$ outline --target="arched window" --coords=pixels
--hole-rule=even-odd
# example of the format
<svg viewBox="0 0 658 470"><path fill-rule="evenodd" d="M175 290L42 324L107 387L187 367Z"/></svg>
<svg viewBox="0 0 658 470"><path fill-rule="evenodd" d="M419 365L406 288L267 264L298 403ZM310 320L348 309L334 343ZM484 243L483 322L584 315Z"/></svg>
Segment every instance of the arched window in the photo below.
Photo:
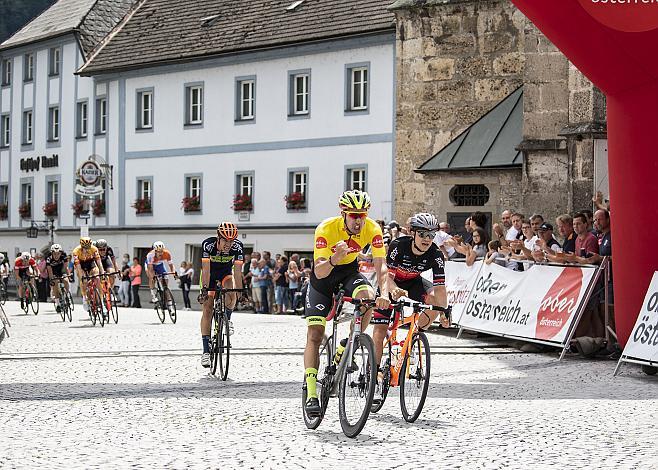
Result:
<svg viewBox="0 0 658 470"><path fill-rule="evenodd" d="M484 185L476 184L470 184L466 185L455 185L450 191L450 201L457 206L483 206L488 202L490 195L488 188Z"/></svg>

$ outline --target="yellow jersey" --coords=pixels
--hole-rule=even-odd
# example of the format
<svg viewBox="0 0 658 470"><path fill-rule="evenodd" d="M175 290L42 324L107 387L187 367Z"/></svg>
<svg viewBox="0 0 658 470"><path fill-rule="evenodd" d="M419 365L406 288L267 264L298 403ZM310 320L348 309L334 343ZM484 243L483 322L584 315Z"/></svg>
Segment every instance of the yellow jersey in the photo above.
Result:
<svg viewBox="0 0 658 470"><path fill-rule="evenodd" d="M322 221L315 231L314 258L316 261L320 258L328 259L335 251L336 244L340 241L345 241L350 248L348 255L337 264L340 265L346 265L354 262L358 255L366 245L371 244L373 258L385 258L386 256L381 228L372 218L366 218L363 228L358 235L351 235L347 233L344 221L342 216L338 216Z"/></svg>
<svg viewBox="0 0 658 470"><path fill-rule="evenodd" d="M85 262L100 258L98 248L92 245L90 249L84 249L79 245L72 251L72 255L76 263L81 262Z"/></svg>

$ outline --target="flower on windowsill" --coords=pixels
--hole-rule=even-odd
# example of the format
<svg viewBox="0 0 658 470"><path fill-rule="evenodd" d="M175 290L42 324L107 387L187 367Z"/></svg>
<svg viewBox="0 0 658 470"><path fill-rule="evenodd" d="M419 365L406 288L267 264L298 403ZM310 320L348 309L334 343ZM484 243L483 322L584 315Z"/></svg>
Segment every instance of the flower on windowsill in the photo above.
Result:
<svg viewBox="0 0 658 470"><path fill-rule="evenodd" d="M0 220L7 220L8 218L8 206L7 204L3 204L1 205L0 206Z"/></svg>
<svg viewBox="0 0 658 470"><path fill-rule="evenodd" d="M148 198L144 198L142 199L136 199L132 206L132 207L136 209L136 214L148 214L152 213L152 209L151 200Z"/></svg>
<svg viewBox="0 0 658 470"><path fill-rule="evenodd" d="M284 199L286 202L286 208L289 210L298 210L305 209L306 205L305 194L301 192L294 192L284 197Z"/></svg>
<svg viewBox="0 0 658 470"><path fill-rule="evenodd" d="M56 202L48 202L50 203L46 203L43 207L43 212L46 217L53 217L58 215L58 206Z"/></svg>
<svg viewBox="0 0 658 470"><path fill-rule="evenodd" d="M21 218L25 219L29 219L31 216L31 204L29 203L24 203L20 205L19 206L18 210L21 217Z"/></svg>
<svg viewBox="0 0 658 470"><path fill-rule="evenodd" d="M84 214L86 214L89 212L84 210L84 205L83 200L80 200L75 203L71 205L72 210L75 217L79 217Z"/></svg>
<svg viewBox="0 0 658 470"><path fill-rule="evenodd" d="M93 206L93 214L98 217L99 216L104 216L106 212L105 203L104 199L100 198L94 201Z"/></svg>
<svg viewBox="0 0 658 470"><path fill-rule="evenodd" d="M253 211L253 204L250 195L246 194L238 194L234 196L233 203L232 207L234 211L238 212L239 211Z"/></svg>
<svg viewBox="0 0 658 470"><path fill-rule="evenodd" d="M182 207L185 212L196 212L200 211L200 205L201 201L199 196L193 196L189 197L182 198Z"/></svg>

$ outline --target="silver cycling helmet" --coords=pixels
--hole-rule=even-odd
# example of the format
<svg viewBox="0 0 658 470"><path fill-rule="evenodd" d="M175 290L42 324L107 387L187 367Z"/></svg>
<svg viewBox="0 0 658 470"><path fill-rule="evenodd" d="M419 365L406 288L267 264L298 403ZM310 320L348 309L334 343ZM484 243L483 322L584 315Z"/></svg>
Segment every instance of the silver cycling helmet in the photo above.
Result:
<svg viewBox="0 0 658 470"><path fill-rule="evenodd" d="M107 241L104 239L99 239L95 241L95 246L98 248L102 248L107 247Z"/></svg>
<svg viewBox="0 0 658 470"><path fill-rule="evenodd" d="M60 244L53 244L50 249L52 253L53 252L61 252L62 250L62 248Z"/></svg>
<svg viewBox="0 0 658 470"><path fill-rule="evenodd" d="M433 215L428 213L418 213L411 217L410 224L411 230L417 230L438 231L438 222L437 218Z"/></svg>

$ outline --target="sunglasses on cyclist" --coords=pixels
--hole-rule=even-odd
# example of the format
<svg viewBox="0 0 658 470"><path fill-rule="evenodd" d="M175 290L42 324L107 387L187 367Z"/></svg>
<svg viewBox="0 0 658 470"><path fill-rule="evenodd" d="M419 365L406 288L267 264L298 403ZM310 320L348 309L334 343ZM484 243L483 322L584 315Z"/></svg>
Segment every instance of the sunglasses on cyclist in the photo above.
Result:
<svg viewBox="0 0 658 470"><path fill-rule="evenodd" d="M368 215L368 213L366 212L346 212L347 216L352 219L354 220L361 219L365 219Z"/></svg>
<svg viewBox="0 0 658 470"><path fill-rule="evenodd" d="M421 230L417 230L416 232L420 238L425 239L433 239L435 236L437 232L435 231Z"/></svg>

